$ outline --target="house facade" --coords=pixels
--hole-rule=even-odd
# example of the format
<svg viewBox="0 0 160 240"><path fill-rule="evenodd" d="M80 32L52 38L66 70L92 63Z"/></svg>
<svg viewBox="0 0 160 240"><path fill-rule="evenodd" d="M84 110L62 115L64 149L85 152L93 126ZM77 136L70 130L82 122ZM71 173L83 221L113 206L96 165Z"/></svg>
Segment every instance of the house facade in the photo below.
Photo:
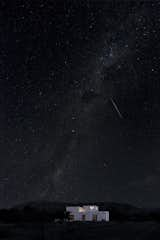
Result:
<svg viewBox="0 0 160 240"><path fill-rule="evenodd" d="M92 205L85 205L83 206L70 206L66 207L66 212L70 213L69 214L69 221L109 221L109 211L99 211L99 210L98 206Z"/></svg>

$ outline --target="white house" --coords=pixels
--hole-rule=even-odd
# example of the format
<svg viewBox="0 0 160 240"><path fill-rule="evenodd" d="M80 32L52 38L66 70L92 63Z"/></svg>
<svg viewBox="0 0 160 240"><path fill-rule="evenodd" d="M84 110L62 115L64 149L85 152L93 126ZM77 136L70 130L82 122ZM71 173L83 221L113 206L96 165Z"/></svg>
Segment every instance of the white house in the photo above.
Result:
<svg viewBox="0 0 160 240"><path fill-rule="evenodd" d="M92 205L86 205L82 206L70 206L66 207L66 212L70 213L69 214L69 220L72 221L109 221L109 211L99 211L99 210L98 206Z"/></svg>

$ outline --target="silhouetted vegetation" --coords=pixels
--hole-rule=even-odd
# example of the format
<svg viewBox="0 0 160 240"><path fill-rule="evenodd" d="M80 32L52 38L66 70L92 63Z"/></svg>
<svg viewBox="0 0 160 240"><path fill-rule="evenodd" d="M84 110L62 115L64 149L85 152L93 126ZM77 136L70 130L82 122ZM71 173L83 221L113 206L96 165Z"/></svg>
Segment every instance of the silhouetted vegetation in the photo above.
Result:
<svg viewBox="0 0 160 240"><path fill-rule="evenodd" d="M7 223L15 222L13 223L22 222L52 222L55 220L53 219L58 219L62 221L66 218L66 215L64 211L59 211L51 212L44 209L39 209L33 208L29 206L25 206L23 209L19 209L15 208L10 209L0 210L0 221L3 222Z"/></svg>

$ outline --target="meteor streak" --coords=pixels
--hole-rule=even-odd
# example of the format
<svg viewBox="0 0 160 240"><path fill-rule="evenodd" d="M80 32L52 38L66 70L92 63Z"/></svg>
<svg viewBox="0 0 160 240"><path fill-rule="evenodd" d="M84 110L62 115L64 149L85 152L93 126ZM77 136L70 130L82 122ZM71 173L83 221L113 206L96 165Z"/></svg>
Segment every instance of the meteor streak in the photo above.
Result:
<svg viewBox="0 0 160 240"><path fill-rule="evenodd" d="M121 119L123 118L122 114L121 113L118 108L118 107L115 102L112 98L110 98L111 102L113 105L113 106Z"/></svg>

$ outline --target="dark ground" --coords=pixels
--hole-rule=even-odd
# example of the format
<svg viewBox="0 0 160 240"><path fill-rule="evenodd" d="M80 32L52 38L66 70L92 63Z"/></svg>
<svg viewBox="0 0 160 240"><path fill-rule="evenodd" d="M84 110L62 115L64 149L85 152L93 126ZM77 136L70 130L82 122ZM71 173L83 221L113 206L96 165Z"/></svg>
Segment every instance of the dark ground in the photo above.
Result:
<svg viewBox="0 0 160 240"><path fill-rule="evenodd" d="M122 239L124 240L149 239L153 240L160 239L160 223L152 222L125 222L123 223L112 222L108 223L66 223L60 224L62 223L44 224L46 225L38 224L0 224L0 239L5 240L9 239L18 240L42 240L40 239L55 240L53 239L59 240L63 239L68 240L76 240L80 239L87 240L92 240L96 239L101 240L117 240Z"/></svg>

